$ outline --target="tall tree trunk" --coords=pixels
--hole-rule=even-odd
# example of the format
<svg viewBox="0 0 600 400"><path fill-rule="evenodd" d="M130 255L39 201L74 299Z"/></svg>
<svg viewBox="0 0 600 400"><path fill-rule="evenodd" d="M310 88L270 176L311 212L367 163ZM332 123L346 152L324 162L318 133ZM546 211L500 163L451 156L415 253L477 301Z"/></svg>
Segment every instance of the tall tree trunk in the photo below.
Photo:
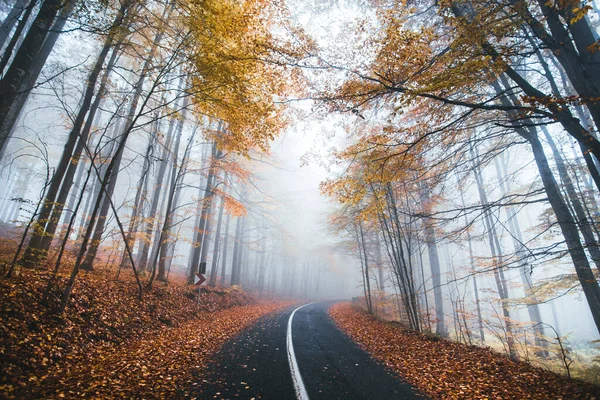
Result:
<svg viewBox="0 0 600 400"><path fill-rule="evenodd" d="M132 212L128 228L127 241L130 245L130 248L134 246L137 234L139 229L142 211L146 197L145 190L149 177L152 162L150 158L154 157L154 151L156 148L158 136L158 129L153 129L148 141L148 145L145 154L140 177L138 181L136 193L133 204ZM125 249L121 257L120 269L126 268L128 259Z"/></svg>
<svg viewBox="0 0 600 400"><path fill-rule="evenodd" d="M221 279L220 283L224 287L226 279L227 261L229 236L229 231L231 215L228 213L226 217L225 227L224 240L222 249L221 274Z"/></svg>
<svg viewBox="0 0 600 400"><path fill-rule="evenodd" d="M384 269L381 251L381 246L379 234L378 232L375 232L376 259L377 263L379 282L379 289L382 293L382 295L385 290L384 275Z"/></svg>
<svg viewBox="0 0 600 400"><path fill-rule="evenodd" d="M187 113L187 108L189 104L189 97L186 96L183 103L183 111L181 117L175 130L177 139L176 145L173 154L173 159L171 165L171 187L169 197L170 204L167 209L167 215L165 221L165 228L164 237L161 244L159 261L158 279L164 281L166 280L167 265L171 265L172 253L175 243L169 245L170 238L174 237L173 232L175 225L175 211L178 207L181 184L180 179L177 179L177 169L179 148ZM189 149L193 140L193 134L189 141L180 168L180 174L182 180L187 165L187 161L189 154Z"/></svg>
<svg viewBox="0 0 600 400"><path fill-rule="evenodd" d="M597 329L600 331L600 288L591 268L579 236L576 222L563 198L552 172L540 141L535 130L526 130L516 122L513 125L516 133L528 141L531 145L535 161L539 171L548 199L553 210L562 233L577 275L581 285ZM511 101L503 95L500 99L502 104L510 105ZM509 114L512 121L520 121L520 116ZM497 83L493 85L498 94L503 94L500 87Z"/></svg>
<svg viewBox="0 0 600 400"><path fill-rule="evenodd" d="M157 261L158 263L158 276L159 280L166 281L166 264L165 260L167 256L169 239L168 235L173 225L173 216L175 209L174 205L175 195L181 185L188 159L192 146L194 140L193 135L189 140L181 163L178 163L178 156L182 133L182 129L177 129L177 135L174 147L169 190L165 197L167 201L164 221L162 226L157 233L150 261L151 269L151 276L147 287L151 287L157 270Z"/></svg>
<svg viewBox="0 0 600 400"><path fill-rule="evenodd" d="M476 310L478 326L479 330L479 336L482 344L485 343L485 335L483 327L483 322L480 302L477 276L475 272L474 254L473 253L472 238L470 232L468 228L469 225L466 214L464 217L465 221L467 239L470 265L472 276ZM462 188L459 183L460 189L461 204L464 210L466 207L464 197L464 192Z"/></svg>
<svg viewBox="0 0 600 400"><path fill-rule="evenodd" d="M86 256L80 267L85 270L93 270L93 263L100 245L106 222L110 205L116 184L118 171L122 160L124 146L115 156L113 167L112 169L106 171L103 181L108 183L100 188L102 189L98 197L102 199L101 203L99 205L100 208L95 221L95 227ZM117 171L113 173L112 171Z"/></svg>
<svg viewBox="0 0 600 400"><path fill-rule="evenodd" d="M3 51L3 55L0 59L0 72L4 71L10 60L12 56L13 52L19 41L22 33L25 28L32 13L36 5L36 1L32 0L28 6L25 9L13 35L13 36L6 47Z"/></svg>
<svg viewBox="0 0 600 400"><path fill-rule="evenodd" d="M526 296L528 300L527 307L528 314L533 326L534 338L535 343L539 348L543 348L547 347L547 343L543 339L544 333L539 305L539 301L533 291L533 284L528 269L527 257L524 248L522 234L519 223L517 214L513 207L509 206L505 208L507 216L508 228L512 237L513 246L515 254L519 259L519 274ZM506 171L503 171L497 158L495 158L495 166L501 189L504 196L511 191L510 183L506 176Z"/></svg>
<svg viewBox="0 0 600 400"><path fill-rule="evenodd" d="M21 261L22 266L32 267L47 256L47 250L52 239L62 210L62 205L66 199L78 162L73 163L73 158L78 159L87 138L80 136L84 121L92 103L97 81L106 58L113 42L110 35L106 40L86 82L86 89L79 112L64 147L62 155L44 199L44 203L37 220L37 226ZM61 194L62 203L58 201L59 190L64 180L65 189ZM126 9L122 9L115 22L121 21ZM61 209L54 214L55 220L51 219L54 208ZM74 154L78 150L80 154Z"/></svg>
<svg viewBox="0 0 600 400"><path fill-rule="evenodd" d="M162 242L162 239L165 233L163 229L166 225L167 221L162 216L164 211L165 218L170 214L170 210L166 208L166 203L172 203L172 198L169 197L172 185L178 183L170 181L170 175L164 182L165 189L159 206L155 214L155 219L156 225L154 231L149 238L152 242L152 244L149 248L150 250L146 268L150 270L153 277L156 273L156 262L158 255L160 252L160 246ZM177 189L173 186L173 190Z"/></svg>
<svg viewBox="0 0 600 400"><path fill-rule="evenodd" d="M447 336L448 334L447 328L445 323L445 319L441 278L441 270L436 241L435 236L435 232L431 222L426 219L423 222L425 226L425 242L427 246L434 294L436 317L436 334L442 336ZM420 192L421 201L424 205L430 202L428 188L422 188Z"/></svg>
<svg viewBox="0 0 600 400"><path fill-rule="evenodd" d="M554 157L559 175L564 184L568 199L573 207L580 231L587 249L596 267L600 270L600 250L591 227L592 221L590 221L575 188L563 159L553 139L545 126L542 126L542 130L548 143Z"/></svg>
<svg viewBox="0 0 600 400"><path fill-rule="evenodd" d="M224 198L221 202L219 210L215 235L213 250L212 262L209 283L209 285L213 287L216 285L216 281L218 273L218 259L220 249L221 235L221 229L224 210L224 205L225 203Z"/></svg>
<svg viewBox="0 0 600 400"><path fill-rule="evenodd" d="M66 209L62 218L62 224L65 225L70 223L77 200L80 193L74 192L76 191L71 191L68 203ZM82 190L86 190L81 188L81 182L83 178L84 170L86 170L86 164L84 160L80 159L78 162L82 164L77 167L77 174L74 183L74 187L78 192L82 192Z"/></svg>
<svg viewBox="0 0 600 400"><path fill-rule="evenodd" d="M488 200L483 184L483 178L479 166L479 155L474 152L472 147L471 152L474 163L472 170L474 174L481 205L484 209L484 222L486 229L492 257L492 268L500 299L503 316L503 321L506 331L505 335L510 357L515 360L518 359L518 353L516 349L509 306L509 297L507 284L504 277L503 268L502 251L495 226L493 222Z"/></svg>
<svg viewBox="0 0 600 400"><path fill-rule="evenodd" d="M238 258L238 273L240 281L240 284L246 285L247 276L249 273L249 259L250 249L248 244L251 243L250 232L247 226L247 217L244 217L243 222L241 233L240 251L239 252L240 254Z"/></svg>
<svg viewBox="0 0 600 400"><path fill-rule="evenodd" d="M196 246L199 242L200 233L196 227L200 226L200 220L202 213L202 209L204 200L207 178L201 173L199 177L198 193L198 197L195 214L193 236L193 240L187 261L188 276L194 268L193 263L193 256ZM201 171L208 170L211 160L211 153L213 145L212 143L207 143L211 145L204 144L201 161Z"/></svg>
<svg viewBox="0 0 600 400"><path fill-rule="evenodd" d="M60 13L50 30L38 55L31 66L31 70L20 86L19 91L16 95L5 117L4 121L0 126L0 137L6 137L6 142L0 149L0 160L4 159L4 155L10 138L14 131L18 121L41 72L59 37L62 32L76 2L72 1L68 5L61 9Z"/></svg>
<svg viewBox="0 0 600 400"><path fill-rule="evenodd" d="M15 189L18 178L18 169L17 174L12 180L9 175L7 184L5 187L5 191L1 200L0 205L0 221L6 222L8 217L7 212L10 207L11 207Z"/></svg>
<svg viewBox="0 0 600 400"><path fill-rule="evenodd" d="M566 244L593 318L597 328L600 332L600 288L591 268L577 232L577 224L564 201L553 175L546 157L541 143L536 135L529 134L526 138L531 144L536 163L538 167L549 201L556 216L558 224L565 239Z"/></svg>
<svg viewBox="0 0 600 400"><path fill-rule="evenodd" d="M359 251L362 246L362 256L360 256L364 258L364 271L363 269L364 276L366 296L367 305L369 313L373 314L373 309L372 302L370 282L369 269L368 257L366 249L366 244L363 230L361 221L359 219L358 223L360 238L360 242L361 246L359 246Z"/></svg>
<svg viewBox="0 0 600 400"><path fill-rule="evenodd" d="M33 65L51 26L61 6L61 0L45 0L42 3L39 11L13 60L10 66L0 82L0 125L1 127L4 123L12 104L20 90L21 84L26 81L31 73L31 66ZM2 149L6 144L8 138L3 131L0 137L0 149Z"/></svg>
<svg viewBox="0 0 600 400"><path fill-rule="evenodd" d="M259 267L259 273L258 278L257 287L259 294L259 299L263 292L264 288L264 284L266 269L266 246L267 238L263 237L261 244L260 256ZM308 279L306 283L308 286Z"/></svg>
<svg viewBox="0 0 600 400"><path fill-rule="evenodd" d="M217 162L221 157L222 153L214 142L211 154L211 158L205 192L202 206L200 222L198 226L197 237L196 244L192 256L190 274L188 278L188 283L193 283L194 277L198 269L200 262L205 264L209 248L208 243L210 236L210 230L212 206L214 195L214 182L218 173L217 167ZM219 129L221 129L221 123L219 123Z"/></svg>
<svg viewBox="0 0 600 400"><path fill-rule="evenodd" d="M239 285L240 282L239 271L240 256L243 224L244 217L238 217L236 220L236 228L235 232L233 253L232 266L232 271L230 285Z"/></svg>
<svg viewBox="0 0 600 400"><path fill-rule="evenodd" d="M164 35L164 31L160 29L155 36L150 50L142 68L139 78L135 85L135 92L128 113L124 131L121 136L117 150L105 175L105 181L109 182L105 191L101 211L96 224L93 237L84 262L81 267L89 270L93 268L93 262L96 256L101 237L104 231L108 211L112 198L118 177L121 162L126 142L138 119L143 113L145 107L151 96L151 92L147 94L142 103L141 108L137 114L138 105L142 97L144 83L150 71L155 53ZM165 18L170 12L172 6L170 5L164 8L161 20L165 22ZM104 194L100 192L99 197Z"/></svg>
<svg viewBox="0 0 600 400"><path fill-rule="evenodd" d="M271 260L270 272L269 277L269 285L268 289L271 296L271 298L275 295L275 291L277 279L277 270L275 262L275 256L273 253L273 256ZM318 294L318 287L317 289L317 296Z"/></svg>
<svg viewBox="0 0 600 400"><path fill-rule="evenodd" d="M169 149L171 147L175 122L171 119L166 136L166 140L160 155L159 167L156 176L156 185L153 186L152 195L145 230L145 234L141 243L141 247L138 258L138 265L141 271L146 270L151 247L150 244L154 234L155 226L158 220L158 216L157 212L163 209L159 208L162 191L164 184L163 180L165 175L166 169L168 165L167 160ZM157 133L160 129L158 124L156 128Z"/></svg>
<svg viewBox="0 0 600 400"><path fill-rule="evenodd" d="M122 128L122 119L119 117L111 130L112 131L109 136L108 141L105 146L103 146L100 152L100 157L103 161L99 168L100 176L104 176L110 164L111 156L117 147L116 143L118 135ZM89 217L93 214L96 197L101 196L101 185L102 179L95 179L89 191L83 213L82 214L79 226L79 232L78 236L83 236L85 230L91 221ZM110 160L107 162L104 160Z"/></svg>
<svg viewBox="0 0 600 400"><path fill-rule="evenodd" d="M28 0L17 0L13 5L6 18L5 18L0 26L0 49L3 48L13 28L19 19L19 18L24 11Z"/></svg>

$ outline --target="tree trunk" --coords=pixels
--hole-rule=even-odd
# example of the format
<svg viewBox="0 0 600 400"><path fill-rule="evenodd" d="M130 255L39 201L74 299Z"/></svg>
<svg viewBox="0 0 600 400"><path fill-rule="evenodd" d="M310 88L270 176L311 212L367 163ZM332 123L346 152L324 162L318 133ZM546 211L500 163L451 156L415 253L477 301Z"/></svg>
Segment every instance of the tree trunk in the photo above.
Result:
<svg viewBox="0 0 600 400"><path fill-rule="evenodd" d="M78 197L78 193L72 191L64 214L61 225L69 224L73 215L75 207ZM81 158L78 162L82 165L78 165L77 172L74 183L74 187L77 191L81 193L85 188L81 189L81 183L86 165L85 160L84 162Z"/></svg>
<svg viewBox="0 0 600 400"><path fill-rule="evenodd" d="M155 37L151 48L145 61L138 79L135 85L135 92L128 113L124 131L120 138L119 145L109 168L106 170L105 181L109 181L108 187L106 188L104 201L102 205L101 213L97 221L92 241L85 260L82 265L82 268L90 270L93 268L93 262L96 256L101 237L104 231L106 221L106 217L118 177L121 162L126 142L138 119L143 113L144 108L149 100L152 93L148 93L144 99L140 111L136 114L139 102L142 96L144 83L146 78L149 73L156 50L164 35L163 31L159 30ZM163 12L162 21L165 18L172 6L166 6ZM104 194L100 192L99 197Z"/></svg>
<svg viewBox="0 0 600 400"><path fill-rule="evenodd" d="M545 126L542 126L542 130L551 150L556 163L560 179L563 181L567 196L573 208L578 224L579 229L583 237L586 248L590 254L596 268L600 270L600 249L591 228L591 223L581 202L578 196L574 185L569 174L562 157L553 139Z"/></svg>
<svg viewBox="0 0 600 400"><path fill-rule="evenodd" d="M115 160L113 168L107 171L104 177L104 181L108 183L100 193L98 197L102 199L98 215L95 222L95 227L85 259L81 265L81 268L85 270L92 270L94 261L103 235L112 197L116 184L118 172L122 159L124 147L115 156ZM112 171L118 171L113 173Z"/></svg>
<svg viewBox="0 0 600 400"><path fill-rule="evenodd" d="M524 248L522 234L519 223L517 214L512 206L505 207L505 210L507 215L508 227L512 237L513 246L515 254L519 259L520 264L519 269L519 274L525 293L527 300L531 302L527 304L527 309L530 320L532 323L535 343L539 348L543 348L547 347L547 343L543 339L544 333L538 299L533 291L533 285L528 268L527 257ZM496 172L500 183L500 187L504 195L511 191L510 182L506 177L506 172L500 166L498 159L496 157L495 162Z"/></svg>
<svg viewBox="0 0 600 400"><path fill-rule="evenodd" d="M151 158L154 157L154 151L156 147L158 135L157 129L153 129L150 137L148 141L148 145L145 154L140 177L138 181L136 193L134 200L126 239L132 248L135 244L136 236L139 229L142 211L146 199L145 190L149 179L151 163ZM125 249L122 254L119 270L127 267L128 259Z"/></svg>
<svg viewBox="0 0 600 400"><path fill-rule="evenodd" d="M213 287L216 285L216 280L218 273L218 258L220 249L221 233L221 229L225 203L223 198L220 205L214 242L212 261L211 272L210 274L209 285Z"/></svg>
<svg viewBox="0 0 600 400"><path fill-rule="evenodd" d="M27 80L32 72L31 67L34 63L50 28L60 8L61 0L45 0L41 5L40 9L21 45L5 75L0 82L0 127L4 124L9 111L12 104L20 90L21 84ZM0 137L0 149L2 149L6 144L8 138L3 131Z"/></svg>
<svg viewBox="0 0 600 400"><path fill-rule="evenodd" d="M187 267L188 273L189 275L194 268L192 264L195 247L199 241L200 234L196 227L200 226L200 221L205 193L207 178L200 174L199 178L198 193L198 198L196 207L194 223L193 240L187 261ZM201 171L208 170L211 159L210 155L212 150L213 144L209 142L210 146L205 145L204 143L201 161Z"/></svg>
<svg viewBox="0 0 600 400"><path fill-rule="evenodd" d="M214 194L214 182L217 174L218 174L216 162L221 157L222 153L214 142L211 154L211 160L209 166L208 177L202 206L200 222L198 226L197 237L196 244L192 256L190 274L188 279L188 283L193 283L195 273L196 273L201 262L206 262L208 251L208 241L210 237L211 212ZM219 130L222 128L219 125Z"/></svg>
<svg viewBox="0 0 600 400"><path fill-rule="evenodd" d="M448 335L445 319L441 278L441 271L434 229L430 221L424 220L423 222L425 226L425 241L428 251L434 295L436 314L436 334L444 337ZM427 188L422 188L420 197L423 204L429 203L429 194Z"/></svg>
<svg viewBox="0 0 600 400"><path fill-rule="evenodd" d="M362 229L362 224L359 219L358 223L360 238L360 242L362 246L362 253L363 253L361 257L364 257L364 271L363 269L365 283L366 299L368 309L369 313L373 313L372 299L371 294L370 282L369 269L368 257L366 249L366 245L363 228ZM359 248L360 251L360 245Z"/></svg>
<svg viewBox="0 0 600 400"><path fill-rule="evenodd" d="M165 260L168 252L168 235L173 225L173 219L175 194L180 187L193 141L193 135L188 141L182 162L178 164L178 154L183 130L178 128L176 140L173 152L173 156L170 180L170 187L168 192L165 197L167 202L164 221L162 226L157 233L155 243L153 247L152 256L150 260L151 264L151 276L147 287L151 287L157 270L157 261L159 264L158 279L162 281L166 281L166 264ZM183 122L179 122L182 128ZM185 119L185 111L183 116ZM159 262L158 259L162 256Z"/></svg>
<svg viewBox="0 0 600 400"><path fill-rule="evenodd" d="M77 133L79 137L61 184L59 192L53 203L52 212L45 229L45 233L40 242L39 247L41 252L47 254L57 227L57 223L61 218L63 209L73 185L73 178L77 170L83 168L80 164L82 151L87 144L95 116L99 109L108 81L111 72L115 65L119 51L119 44L114 49L102 78L94 101L91 105L86 120L85 124L82 129L78 118L76 121L75 130L71 133ZM85 110L79 110L82 112L85 116Z"/></svg>
<svg viewBox="0 0 600 400"><path fill-rule="evenodd" d="M27 0L17 0L0 26L0 49L3 48L13 28L19 19L20 15L24 12L25 8L27 5Z"/></svg>
<svg viewBox="0 0 600 400"><path fill-rule="evenodd" d="M233 254L232 267L232 271L230 285L239 285L240 281L239 276L240 253L241 245L243 224L242 222L245 217L238 217L236 221L236 228L235 232Z"/></svg>
<svg viewBox="0 0 600 400"><path fill-rule="evenodd" d="M3 54L0 60L0 72L4 71L10 60L14 49L17 45L22 33L25 28L32 13L37 1L33 0L25 9L12 37L5 49L3 50Z"/></svg>
<svg viewBox="0 0 600 400"><path fill-rule="evenodd" d="M257 284L257 288L259 293L259 299L263 292L264 288L264 284L266 269L266 242L267 240L265 236L261 242L261 252L259 264L259 272ZM308 279L305 284L308 286Z"/></svg>
<svg viewBox="0 0 600 400"><path fill-rule="evenodd" d="M581 244L577 229L577 225L562 197L547 160L541 143L536 135L529 134L526 138L531 144L536 163L538 167L550 203L555 214L560 228L563 235L585 296L597 328L600 332L600 288L591 268L584 250Z"/></svg>
<svg viewBox="0 0 600 400"><path fill-rule="evenodd" d="M158 220L157 212L163 210L159 208L164 181L163 183L166 170L168 164L166 160L168 156L169 148L171 147L175 122L171 119L166 136L166 140L160 155L159 167L156 176L156 185L153 186L152 198L150 203L149 212L147 219L144 238L142 239L141 250L139 251L138 264L140 271L146 271L151 247L150 245L154 232L155 225ZM160 130L158 121L156 121L156 132Z"/></svg>
<svg viewBox="0 0 600 400"><path fill-rule="evenodd" d="M503 321L506 331L506 340L510 357L516 360L519 358L515 345L511 316L508 306L509 299L508 288L504 277L503 268L502 251L495 226L493 222L486 193L483 184L483 178L478 164L479 160L479 155L474 152L472 147L471 152L474 163L472 170L474 174L481 205L484 209L484 222L486 229L492 257L492 264L493 272L497 287L503 313Z"/></svg>
<svg viewBox="0 0 600 400"><path fill-rule="evenodd" d="M485 342L485 335L483 327L483 322L480 303L479 292L477 277L475 270L474 257L473 253L472 238L470 232L468 228L469 225L466 214L464 217L465 221L466 231L471 272L472 274L475 302L479 332L480 339L482 344L486 343ZM464 192L461 186L460 188L460 194L462 207L465 208Z"/></svg>
<svg viewBox="0 0 600 400"><path fill-rule="evenodd" d="M81 131L84 121L92 102L98 77L112 44L110 35L106 40L87 80L86 89L79 112L64 147L62 155L53 177L52 181L47 191L43 206L37 220L37 226L21 261L22 266L32 267L47 256L47 250L53 237L58 221L51 218L54 208L61 209L70 188L77 164L72 162L73 158L78 159L87 137L80 137ZM62 181L66 187L61 196L63 203L59 202L57 198ZM123 8L116 21L120 21L125 10ZM60 219L60 212L56 212L54 217ZM77 149L80 154L74 154Z"/></svg>
<svg viewBox="0 0 600 400"><path fill-rule="evenodd" d="M78 236L83 236L85 230L92 220L88 217L94 212L94 203L96 198L101 195L101 185L102 179L96 179L89 191L83 213L81 217ZM116 148L117 135L122 130L122 120L119 118L113 127L107 145L103 146L100 154L101 160L112 160L111 156ZM103 161L99 168L99 175L103 177L106 172L111 163Z"/></svg>
<svg viewBox="0 0 600 400"><path fill-rule="evenodd" d="M221 273L221 279L220 284L224 287L226 279L227 259L228 251L229 231L231 215L228 213L226 217L225 227L224 240L222 252Z"/></svg>
<svg viewBox="0 0 600 400"><path fill-rule="evenodd" d="M384 270L381 251L381 245L380 241L379 234L377 231L375 234L376 238L375 242L378 273L379 281L379 289L382 293L382 295L385 290L384 275Z"/></svg>
<svg viewBox="0 0 600 400"><path fill-rule="evenodd" d="M238 272L240 284L246 284L246 278L249 272L249 260L250 248L246 245L251 242L249 235L249 231L247 228L247 217L244 217L243 222L241 233L240 254L238 258Z"/></svg>
<svg viewBox="0 0 600 400"><path fill-rule="evenodd" d="M513 123L516 133L528 141L531 145L535 161L539 171L548 199L553 210L564 238L577 275L581 285L597 329L600 331L600 288L591 268L578 234L576 222L563 198L552 172L540 141L535 130L527 131L516 123ZM505 97L499 98L503 104L510 104L510 100ZM496 82L494 87L498 94L503 93ZM508 114L512 119L519 120L519 116Z"/></svg>
<svg viewBox="0 0 600 400"><path fill-rule="evenodd" d="M187 160L189 156L189 149L193 140L193 135L189 140L184 157L181 163L179 177L177 176L178 155L180 143L186 118L187 110L189 103L189 97L185 97L183 105L183 111L181 117L175 130L177 139L171 165L171 188L169 192L169 204L167 208L167 215L165 221L165 228L164 237L161 244L159 261L158 279L162 281L166 281L167 263L170 267L172 255L170 251L174 247L175 243L169 247L169 238L173 236L172 231L175 225L174 220L174 213L178 206L179 201L179 197L183 176L187 164Z"/></svg>
<svg viewBox="0 0 600 400"><path fill-rule="evenodd" d="M9 175L7 184L5 187L5 191L1 200L0 207L0 221L7 222L8 218L8 209L11 208L13 195L17 184L19 172L18 173L18 169L16 172L17 176L15 176L13 180Z"/></svg>

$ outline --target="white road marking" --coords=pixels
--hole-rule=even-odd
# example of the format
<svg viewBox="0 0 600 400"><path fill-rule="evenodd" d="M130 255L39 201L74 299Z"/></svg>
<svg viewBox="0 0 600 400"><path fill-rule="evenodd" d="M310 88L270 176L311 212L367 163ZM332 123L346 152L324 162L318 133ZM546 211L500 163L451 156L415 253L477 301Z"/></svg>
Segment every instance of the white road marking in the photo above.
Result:
<svg viewBox="0 0 600 400"><path fill-rule="evenodd" d="M302 308L315 303L310 303L299 307L294 310L291 314L288 321L287 334L287 354L294 386L296 394L298 400L309 400L309 398L303 381L299 370L293 346L292 337L292 323L295 312Z"/></svg>

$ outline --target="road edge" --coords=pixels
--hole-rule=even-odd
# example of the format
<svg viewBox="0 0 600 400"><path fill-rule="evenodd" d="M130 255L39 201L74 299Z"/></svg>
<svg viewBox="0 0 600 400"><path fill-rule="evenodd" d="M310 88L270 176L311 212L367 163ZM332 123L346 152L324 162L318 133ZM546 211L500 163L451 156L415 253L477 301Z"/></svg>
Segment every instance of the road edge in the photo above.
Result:
<svg viewBox="0 0 600 400"><path fill-rule="evenodd" d="M288 320L286 342L288 361L295 391L298 400L309 400L309 399L297 362L293 346L292 333L292 324L295 313L302 308L315 303L311 303L305 304L295 309L291 314Z"/></svg>

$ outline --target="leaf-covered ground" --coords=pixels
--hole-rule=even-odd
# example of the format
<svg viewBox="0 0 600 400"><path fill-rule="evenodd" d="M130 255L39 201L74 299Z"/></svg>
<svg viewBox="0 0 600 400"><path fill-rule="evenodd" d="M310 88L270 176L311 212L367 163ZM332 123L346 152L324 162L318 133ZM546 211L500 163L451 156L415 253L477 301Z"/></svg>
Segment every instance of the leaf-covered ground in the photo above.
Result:
<svg viewBox="0 0 600 400"><path fill-rule="evenodd" d="M587 399L600 398L600 388L566 378L523 362L516 362L488 349L465 345L409 331L399 324L381 321L348 303L340 303L331 307L329 313L338 326L364 349L426 395L439 399Z"/></svg>
<svg viewBox="0 0 600 400"><path fill-rule="evenodd" d="M139 301L136 297L136 286L129 277L118 281L104 278L98 273L82 274L73 292L72 300L64 316L60 317L39 302L47 277L47 272L26 271L23 275L9 279L0 277L0 398L30 399L39 398L185 398L194 385L192 376L205 366L209 356L226 341L264 315L290 305L285 303L257 303L241 290L205 289L198 300L190 287L174 284L158 284Z"/></svg>

